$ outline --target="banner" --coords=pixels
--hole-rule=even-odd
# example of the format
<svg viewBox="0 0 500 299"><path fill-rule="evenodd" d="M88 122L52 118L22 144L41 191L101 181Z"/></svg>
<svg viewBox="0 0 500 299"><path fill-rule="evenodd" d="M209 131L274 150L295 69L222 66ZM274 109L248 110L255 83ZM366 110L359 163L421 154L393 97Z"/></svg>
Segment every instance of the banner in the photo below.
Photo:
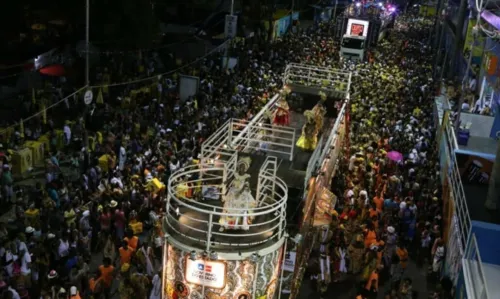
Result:
<svg viewBox="0 0 500 299"><path fill-rule="evenodd" d="M225 36L226 38L231 39L237 36L237 16L231 15L226 15L225 22L225 32L224 30Z"/></svg>
<svg viewBox="0 0 500 299"><path fill-rule="evenodd" d="M471 52L472 47L472 57L471 64L477 66L481 65L481 60L483 55L485 39L479 32L475 37L473 33L474 31L474 27L476 27L476 19L470 19L468 24L463 53L465 59L467 60Z"/></svg>

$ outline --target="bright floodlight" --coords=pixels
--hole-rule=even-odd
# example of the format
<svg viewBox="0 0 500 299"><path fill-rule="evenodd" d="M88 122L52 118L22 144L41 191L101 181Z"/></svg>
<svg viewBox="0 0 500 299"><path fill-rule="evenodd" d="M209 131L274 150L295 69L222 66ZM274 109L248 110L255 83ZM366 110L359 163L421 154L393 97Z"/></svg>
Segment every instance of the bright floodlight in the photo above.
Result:
<svg viewBox="0 0 500 299"><path fill-rule="evenodd" d="M358 1L356 4L356 7L360 7L361 5L360 1L359 3Z"/></svg>
<svg viewBox="0 0 500 299"><path fill-rule="evenodd" d="M381 2L379 2L378 5L379 7L383 7L383 3Z"/></svg>
<svg viewBox="0 0 500 299"><path fill-rule="evenodd" d="M394 7L390 7L389 10L391 12L395 12L396 10L396 8Z"/></svg>

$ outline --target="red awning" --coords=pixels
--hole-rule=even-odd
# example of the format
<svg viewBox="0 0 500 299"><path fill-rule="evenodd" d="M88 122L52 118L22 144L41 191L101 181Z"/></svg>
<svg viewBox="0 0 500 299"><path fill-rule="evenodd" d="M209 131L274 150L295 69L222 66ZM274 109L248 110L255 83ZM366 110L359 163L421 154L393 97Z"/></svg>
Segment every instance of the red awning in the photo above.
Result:
<svg viewBox="0 0 500 299"><path fill-rule="evenodd" d="M56 76L57 77L65 75L65 70L63 66L61 65L49 65L51 66L44 67L39 70L40 73L44 75L52 76Z"/></svg>

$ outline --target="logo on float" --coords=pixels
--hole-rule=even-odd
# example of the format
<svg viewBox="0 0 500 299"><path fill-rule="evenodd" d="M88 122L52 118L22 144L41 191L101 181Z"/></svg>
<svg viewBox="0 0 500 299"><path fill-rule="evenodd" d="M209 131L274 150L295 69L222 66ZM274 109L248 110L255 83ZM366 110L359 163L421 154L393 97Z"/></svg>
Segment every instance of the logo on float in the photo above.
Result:
<svg viewBox="0 0 500 299"><path fill-rule="evenodd" d="M198 264L198 270L203 271L210 273L212 270L212 266L210 265Z"/></svg>

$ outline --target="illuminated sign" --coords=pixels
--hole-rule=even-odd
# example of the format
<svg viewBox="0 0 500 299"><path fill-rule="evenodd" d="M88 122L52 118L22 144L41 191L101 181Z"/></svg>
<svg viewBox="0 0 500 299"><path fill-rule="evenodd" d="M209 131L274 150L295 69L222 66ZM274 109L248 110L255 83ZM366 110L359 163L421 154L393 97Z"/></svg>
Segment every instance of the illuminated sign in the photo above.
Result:
<svg viewBox="0 0 500 299"><path fill-rule="evenodd" d="M362 36L366 37L368 33L368 30L369 22L367 21L356 19L349 19L348 22L346 35L358 36Z"/></svg>
<svg viewBox="0 0 500 299"><path fill-rule="evenodd" d="M360 36L362 36L364 30L364 26L360 24L352 24L351 27L351 35Z"/></svg>
<svg viewBox="0 0 500 299"><path fill-rule="evenodd" d="M221 289L225 287L226 283L226 263L217 261L197 260L193 261L186 256L185 278L188 283L200 285L216 289Z"/></svg>

